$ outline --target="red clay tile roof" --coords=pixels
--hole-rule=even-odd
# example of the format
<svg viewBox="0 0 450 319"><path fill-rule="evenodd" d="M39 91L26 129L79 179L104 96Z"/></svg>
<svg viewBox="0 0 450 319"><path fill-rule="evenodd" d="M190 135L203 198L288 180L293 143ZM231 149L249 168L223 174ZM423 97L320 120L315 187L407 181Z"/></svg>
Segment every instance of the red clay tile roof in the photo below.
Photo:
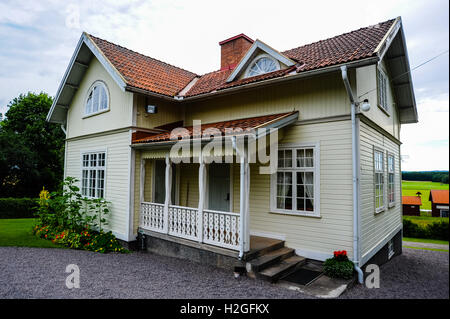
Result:
<svg viewBox="0 0 450 319"><path fill-rule="evenodd" d="M297 113L298 111L293 112L283 113L255 117L232 120L220 122L204 124L201 125L202 131L203 131L209 128L216 128L220 130L223 136L225 133L225 129L235 129L240 128L244 131L266 126L274 121L280 120L290 115ZM145 133L140 132L139 134L133 135L132 144L147 143L159 142L168 141L173 141L178 139L171 139L171 132L160 133L156 134L147 133L147 137L143 137ZM184 127L189 135L190 138L193 137L193 129L192 125L187 127ZM187 138L187 135L182 136Z"/></svg>
<svg viewBox="0 0 450 319"><path fill-rule="evenodd" d="M298 62L298 73L358 60L375 56L375 50L394 22L395 18L372 26L363 28L328 39L317 42L282 52L282 54L295 61ZM213 72L203 75L191 89L187 92L186 96L193 96L227 88L265 80L272 78L285 76L296 68L292 67L285 70L281 70L257 76L239 80L229 83L225 82L231 72L230 70Z"/></svg>
<svg viewBox="0 0 450 319"><path fill-rule="evenodd" d="M298 73L372 57L376 55L375 50L396 19L392 19L381 23L310 44L282 52L287 57L297 62L297 69ZM197 75L193 73L135 52L90 35L90 37L124 78L129 86L173 97L189 84ZM205 74L199 77L198 81L193 85L185 95L186 97L194 96L219 90L288 75L296 67L292 67L285 70L281 70L249 78L238 80L231 83L225 82L233 70L220 70Z"/></svg>
<svg viewBox="0 0 450 319"><path fill-rule="evenodd" d="M135 52L91 35L89 36L112 64L125 79L127 85L133 87L156 93L173 97L189 84L196 75L196 74L149 57Z"/></svg>
<svg viewBox="0 0 450 319"><path fill-rule="evenodd" d="M422 204L421 198L418 196L402 196L402 204L405 205L416 205L421 206Z"/></svg>
<svg viewBox="0 0 450 319"><path fill-rule="evenodd" d="M449 204L449 190L431 190L430 193L430 201L431 201L435 204Z"/></svg>
<svg viewBox="0 0 450 319"><path fill-rule="evenodd" d="M353 61L375 56L375 50L394 22L395 18L387 21L371 26L363 28L327 39L282 52L286 56L300 63L304 64L301 69L302 72L329 66Z"/></svg>
<svg viewBox="0 0 450 319"><path fill-rule="evenodd" d="M185 96L193 96L205 93L211 92L220 88L226 81L226 80L232 72L234 70L225 69L227 70L221 70L205 74L205 75L201 76L192 88L187 92Z"/></svg>

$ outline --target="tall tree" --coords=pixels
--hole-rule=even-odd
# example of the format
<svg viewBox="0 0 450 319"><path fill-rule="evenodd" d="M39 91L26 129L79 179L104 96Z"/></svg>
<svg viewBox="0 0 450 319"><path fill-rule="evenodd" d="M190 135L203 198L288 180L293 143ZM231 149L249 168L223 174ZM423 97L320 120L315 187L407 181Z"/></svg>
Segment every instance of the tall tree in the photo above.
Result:
<svg viewBox="0 0 450 319"><path fill-rule="evenodd" d="M46 116L52 104L52 98L45 93L36 94L30 93L22 94L8 103L8 110L5 114L5 118L0 124L0 162L2 166L0 170L0 197L9 196L19 197L24 196L37 196L38 192L44 186L49 189L53 190L57 188L62 179L63 174L64 134L58 125L46 122Z"/></svg>

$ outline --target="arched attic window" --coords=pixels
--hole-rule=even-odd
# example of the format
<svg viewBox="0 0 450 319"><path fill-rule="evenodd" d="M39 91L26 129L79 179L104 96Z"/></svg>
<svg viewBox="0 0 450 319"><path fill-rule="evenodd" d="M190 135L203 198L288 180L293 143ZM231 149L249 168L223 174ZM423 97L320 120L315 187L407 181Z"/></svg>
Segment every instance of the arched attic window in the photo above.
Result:
<svg viewBox="0 0 450 319"><path fill-rule="evenodd" d="M109 109L109 97L108 90L105 83L101 81L96 81L91 87L88 92L85 108L85 115L89 115L99 113L105 111Z"/></svg>
<svg viewBox="0 0 450 319"><path fill-rule="evenodd" d="M278 61L268 55L264 55L256 57L253 61L252 61L247 69L246 73L246 77L250 77L259 75L279 70L280 69L280 65Z"/></svg>

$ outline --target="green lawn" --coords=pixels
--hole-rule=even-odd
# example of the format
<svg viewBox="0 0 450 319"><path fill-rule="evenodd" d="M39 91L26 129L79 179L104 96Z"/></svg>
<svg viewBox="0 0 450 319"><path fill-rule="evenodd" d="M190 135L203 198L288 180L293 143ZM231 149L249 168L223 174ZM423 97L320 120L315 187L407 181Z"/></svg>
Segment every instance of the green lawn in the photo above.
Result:
<svg viewBox="0 0 450 319"><path fill-rule="evenodd" d="M36 222L36 219L0 219L0 246L28 247L51 248L63 248L60 246L52 243L51 241L38 238L32 234L32 229Z"/></svg>
<svg viewBox="0 0 450 319"><path fill-rule="evenodd" d="M421 209L431 210L431 203L429 199L430 190L435 189L449 189L449 184L442 184L437 182L415 181L402 181L402 196L415 196L418 191L422 193L421 197L422 203Z"/></svg>
<svg viewBox="0 0 450 319"><path fill-rule="evenodd" d="M403 241L413 242L426 243L436 244L449 245L449 242L447 241L439 240L427 239L417 238L403 237Z"/></svg>

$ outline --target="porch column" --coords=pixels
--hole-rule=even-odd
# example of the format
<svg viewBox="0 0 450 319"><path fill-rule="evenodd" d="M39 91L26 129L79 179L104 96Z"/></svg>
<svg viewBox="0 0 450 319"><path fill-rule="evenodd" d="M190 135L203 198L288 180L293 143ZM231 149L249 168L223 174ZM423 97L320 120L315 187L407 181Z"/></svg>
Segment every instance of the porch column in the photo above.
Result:
<svg viewBox="0 0 450 319"><path fill-rule="evenodd" d="M165 233L169 233L169 205L171 205L171 199L172 177L172 168L170 160L169 153L167 153L166 156L166 160L165 181L165 193L164 214L164 229Z"/></svg>
<svg viewBox="0 0 450 319"><path fill-rule="evenodd" d="M242 244L243 252L246 252L250 250L249 220L249 174L248 151L245 147L245 142L244 144L244 149L241 154L240 159L240 219L241 223L240 232L240 237L243 242Z"/></svg>
<svg viewBox="0 0 450 319"><path fill-rule="evenodd" d="M140 204L144 202L145 186L145 173L146 175L145 166L146 162L145 159L141 159L140 174Z"/></svg>
<svg viewBox="0 0 450 319"><path fill-rule="evenodd" d="M206 179L207 173L205 164L203 158L203 156L200 156L199 177L199 196L198 213L197 228L198 234L198 239L201 244L203 241L203 213L205 202L205 191Z"/></svg>

